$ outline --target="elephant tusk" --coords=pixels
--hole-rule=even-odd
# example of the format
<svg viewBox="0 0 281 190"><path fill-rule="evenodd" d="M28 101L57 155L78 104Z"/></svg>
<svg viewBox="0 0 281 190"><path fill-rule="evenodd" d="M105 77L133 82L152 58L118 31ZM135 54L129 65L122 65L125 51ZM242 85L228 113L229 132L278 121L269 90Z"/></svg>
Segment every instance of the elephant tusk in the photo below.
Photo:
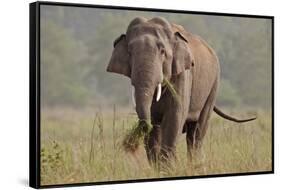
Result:
<svg viewBox="0 0 281 190"><path fill-rule="evenodd" d="M135 89L133 85L132 88L132 102L135 109L136 106L135 93Z"/></svg>
<svg viewBox="0 0 281 190"><path fill-rule="evenodd" d="M157 87L157 92L156 101L158 102L160 100L161 94L161 87L162 89L161 84L160 82Z"/></svg>

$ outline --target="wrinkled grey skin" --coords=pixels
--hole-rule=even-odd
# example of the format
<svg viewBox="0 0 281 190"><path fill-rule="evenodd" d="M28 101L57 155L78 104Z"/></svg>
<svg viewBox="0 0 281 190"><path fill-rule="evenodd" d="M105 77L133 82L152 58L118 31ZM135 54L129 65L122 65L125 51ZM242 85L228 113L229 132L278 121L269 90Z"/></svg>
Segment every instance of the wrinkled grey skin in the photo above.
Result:
<svg viewBox="0 0 281 190"><path fill-rule="evenodd" d="M121 36L114 41L114 50L107 71L125 75L131 79L131 84L135 87L136 105L136 111L139 119L145 119L150 120L153 125L153 129L148 138L148 142L146 146L147 156L150 161L155 161L159 158L162 162L175 156L176 141L179 134L186 131L186 140L188 147L188 151L192 157L192 151L200 148L202 141L208 127L208 121L213 110L217 92L220 73L220 69L217 57L212 49L199 37L187 31L182 27L178 25L172 24L162 18L154 18L150 20L143 18L135 18L128 26L126 34ZM164 77L171 82L179 95L180 101L176 101L169 91L163 86L160 100L157 103L155 99L157 84L162 83Z"/></svg>

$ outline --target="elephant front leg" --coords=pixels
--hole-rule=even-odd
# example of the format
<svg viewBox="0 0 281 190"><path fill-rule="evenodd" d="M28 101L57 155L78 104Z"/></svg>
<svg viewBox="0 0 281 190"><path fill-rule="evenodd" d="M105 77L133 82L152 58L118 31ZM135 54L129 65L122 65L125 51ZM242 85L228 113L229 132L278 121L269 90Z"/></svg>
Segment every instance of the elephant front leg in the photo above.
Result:
<svg viewBox="0 0 281 190"><path fill-rule="evenodd" d="M162 164L167 165L171 160L175 160L176 158L175 151L176 153L176 143L177 137L182 126L182 119L183 113L179 110L171 109L165 116L161 124L162 132L161 147L160 154L160 158L159 158Z"/></svg>
<svg viewBox="0 0 281 190"><path fill-rule="evenodd" d="M160 125L153 125L153 128L150 133L145 139L145 146L147 157L150 163L151 164L153 165L157 163L158 161L158 156L160 151L161 137L161 130Z"/></svg>

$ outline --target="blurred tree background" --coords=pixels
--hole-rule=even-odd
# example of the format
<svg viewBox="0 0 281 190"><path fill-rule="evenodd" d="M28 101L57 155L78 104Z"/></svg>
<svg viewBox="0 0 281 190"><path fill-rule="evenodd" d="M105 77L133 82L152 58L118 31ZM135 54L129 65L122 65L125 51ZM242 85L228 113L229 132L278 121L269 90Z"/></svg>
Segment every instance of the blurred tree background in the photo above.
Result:
<svg viewBox="0 0 281 190"><path fill-rule="evenodd" d="M125 77L115 74L107 73L106 68L113 49L113 42L120 34L125 33L129 22L138 15L149 18L160 16L164 17L170 21L181 25L193 33L199 35L209 43L216 50L221 66L221 82L217 105L231 107L257 107L263 109L271 108L271 90L272 86L271 75L271 20L256 18L250 18L185 14L111 10L102 9L54 6L43 5L41 10L41 99L43 107L60 106L69 106L78 108L101 105L105 106L115 104L126 106L130 105L130 81Z"/></svg>

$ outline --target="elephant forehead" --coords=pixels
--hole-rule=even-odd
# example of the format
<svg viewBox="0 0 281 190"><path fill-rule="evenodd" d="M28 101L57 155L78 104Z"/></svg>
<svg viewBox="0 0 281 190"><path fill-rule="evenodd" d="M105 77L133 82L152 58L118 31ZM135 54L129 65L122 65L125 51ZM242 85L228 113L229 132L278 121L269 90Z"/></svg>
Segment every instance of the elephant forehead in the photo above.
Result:
<svg viewBox="0 0 281 190"><path fill-rule="evenodd" d="M140 25L139 23L139 25L129 28L127 32L127 36L132 37L138 36L146 34L151 34L156 36L159 29L155 27L147 25L142 24Z"/></svg>
<svg viewBox="0 0 281 190"><path fill-rule="evenodd" d="M140 24L131 28L128 29L127 34L127 35L129 38L130 39L144 35L145 35L149 34L158 38L167 38L167 32L162 26L149 24L150 23L146 23L144 24Z"/></svg>
<svg viewBox="0 0 281 190"><path fill-rule="evenodd" d="M132 39L128 44L128 51L132 53L133 52L145 52L146 56L153 55L156 53L156 45L157 39L154 38L156 37L149 35L143 35L137 38ZM142 57L143 58L144 58L143 54Z"/></svg>

